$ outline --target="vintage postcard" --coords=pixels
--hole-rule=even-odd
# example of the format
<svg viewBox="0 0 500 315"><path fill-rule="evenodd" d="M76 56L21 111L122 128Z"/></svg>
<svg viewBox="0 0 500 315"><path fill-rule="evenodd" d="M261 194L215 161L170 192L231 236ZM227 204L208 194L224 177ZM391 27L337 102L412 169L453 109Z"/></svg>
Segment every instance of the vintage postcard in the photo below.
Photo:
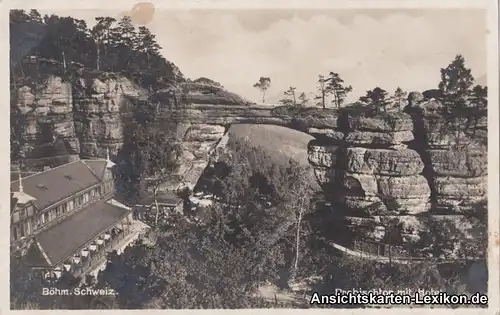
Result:
<svg viewBox="0 0 500 315"><path fill-rule="evenodd" d="M154 2L108 1L63 2L54 0L2 3L6 41L4 89L11 120L3 114L5 133L10 125L10 156L4 155L5 177L10 176L10 196L3 199L4 239L10 260L5 259L5 298L1 310L237 310L266 313L289 309L362 312L372 309L400 313L406 309L450 311L460 309L493 313L498 310L499 277L498 44L498 4L494 1L293 1L158 1Z"/></svg>

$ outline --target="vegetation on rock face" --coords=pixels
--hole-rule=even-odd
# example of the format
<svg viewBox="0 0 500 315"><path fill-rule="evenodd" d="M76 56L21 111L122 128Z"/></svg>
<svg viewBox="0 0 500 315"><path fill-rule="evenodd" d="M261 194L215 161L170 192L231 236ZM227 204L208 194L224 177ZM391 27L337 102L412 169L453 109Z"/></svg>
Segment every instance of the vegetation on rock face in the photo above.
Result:
<svg viewBox="0 0 500 315"><path fill-rule="evenodd" d="M76 66L100 71L121 73L135 80L144 87L155 90L183 80L183 75L175 65L165 59L160 52L161 48L156 41L155 36L144 25L136 29L133 25L130 17L126 16L118 21L110 17L97 17L95 26L91 28L82 20L54 15L41 16L35 9L28 14L23 10L10 10L10 23L11 49L17 50L11 53L11 63L13 70L14 80L23 75L23 65L20 60L27 56L35 56L41 59L57 61L64 71L68 72Z"/></svg>

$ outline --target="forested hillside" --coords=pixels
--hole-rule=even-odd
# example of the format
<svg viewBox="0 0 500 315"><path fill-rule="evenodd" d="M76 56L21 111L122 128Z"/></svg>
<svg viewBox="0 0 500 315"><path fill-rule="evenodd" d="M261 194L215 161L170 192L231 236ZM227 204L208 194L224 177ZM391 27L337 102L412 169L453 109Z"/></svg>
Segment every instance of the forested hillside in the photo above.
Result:
<svg viewBox="0 0 500 315"><path fill-rule="evenodd" d="M151 90L161 89L173 83L183 81L184 77L178 68L172 63L166 60L160 53L161 47L147 27L141 26L136 29L132 23L131 18L126 16L118 21L111 17L95 17L96 24L90 28L85 21L69 17L61 17L56 15L42 16L37 10L32 10L28 13L23 10L12 10L10 14L11 68L11 78L16 80L25 76L21 62L24 57L32 56L55 61L65 70L83 67L87 69L94 69L98 71L120 73L134 80L142 86Z"/></svg>

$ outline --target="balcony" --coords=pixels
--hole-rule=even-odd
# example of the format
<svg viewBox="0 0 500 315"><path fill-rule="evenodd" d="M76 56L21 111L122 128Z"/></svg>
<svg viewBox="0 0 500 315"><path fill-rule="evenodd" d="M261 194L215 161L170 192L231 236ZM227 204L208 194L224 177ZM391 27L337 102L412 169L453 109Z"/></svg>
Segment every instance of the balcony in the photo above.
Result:
<svg viewBox="0 0 500 315"><path fill-rule="evenodd" d="M47 272L45 276L45 281L52 283L56 281L65 273L70 273L73 277L78 277L83 275L96 264L102 260L106 259L108 253L114 250L131 232L126 224L123 229L119 227L113 227L110 231L103 234L93 241L87 246L72 257L68 259L59 267Z"/></svg>

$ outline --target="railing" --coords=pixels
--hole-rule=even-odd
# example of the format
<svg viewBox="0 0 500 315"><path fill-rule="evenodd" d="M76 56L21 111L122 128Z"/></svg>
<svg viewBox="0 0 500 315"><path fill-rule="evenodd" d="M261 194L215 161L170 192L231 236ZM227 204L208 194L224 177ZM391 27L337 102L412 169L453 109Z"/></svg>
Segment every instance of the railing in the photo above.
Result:
<svg viewBox="0 0 500 315"><path fill-rule="evenodd" d="M398 245L387 244L380 242L365 240L356 239L353 243L353 250L373 255L391 258L407 258L413 256L413 251L408 245L404 246Z"/></svg>
<svg viewBox="0 0 500 315"><path fill-rule="evenodd" d="M98 250L93 252L89 251L88 257L81 256L81 260L77 267L72 266L72 268L69 272L73 273L73 276L77 277L88 271L95 263L106 257L110 250L111 250L123 240L127 234L125 230L124 231L117 233L115 237L111 239L106 243L102 246L98 248Z"/></svg>
<svg viewBox="0 0 500 315"><path fill-rule="evenodd" d="M349 255L383 262L396 262L403 263L407 262L428 261L436 263L445 263L449 262L451 263L459 261L481 261L487 259L484 257L473 257L447 258L429 257L415 256L415 251L408 245L405 246L386 244L380 242L356 239L352 244L351 248L335 243L331 241L327 241L330 245L343 252Z"/></svg>

